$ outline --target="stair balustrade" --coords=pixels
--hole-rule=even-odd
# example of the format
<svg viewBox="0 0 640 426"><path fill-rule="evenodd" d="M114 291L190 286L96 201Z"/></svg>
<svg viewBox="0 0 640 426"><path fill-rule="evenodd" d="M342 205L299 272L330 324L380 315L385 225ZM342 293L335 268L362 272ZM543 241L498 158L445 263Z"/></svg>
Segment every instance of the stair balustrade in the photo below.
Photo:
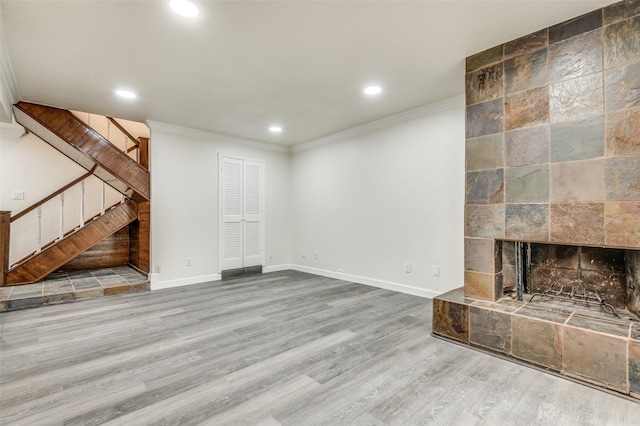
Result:
<svg viewBox="0 0 640 426"><path fill-rule="evenodd" d="M97 178L90 172L83 175L26 209L10 218L11 226L10 235L22 235L20 239L12 238L9 250L9 269L13 268L39 253L45 248L60 241L81 229L90 221L104 215L107 211L126 201L126 197Z"/></svg>
<svg viewBox="0 0 640 426"><path fill-rule="evenodd" d="M143 161L143 157L146 157L147 153L143 152L149 146L142 143L146 137L136 137L128 130L125 127L121 122L112 117L75 111L71 111L72 114L99 133L116 147L124 154L131 158L146 168L149 166Z"/></svg>

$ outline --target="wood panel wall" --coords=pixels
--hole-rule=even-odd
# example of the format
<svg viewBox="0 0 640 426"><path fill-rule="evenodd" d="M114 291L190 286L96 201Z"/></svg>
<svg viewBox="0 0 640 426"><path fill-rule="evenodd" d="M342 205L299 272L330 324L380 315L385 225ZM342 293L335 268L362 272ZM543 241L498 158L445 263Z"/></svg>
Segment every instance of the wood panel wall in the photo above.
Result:
<svg viewBox="0 0 640 426"><path fill-rule="evenodd" d="M150 272L150 202L138 202L138 220L133 222L129 226L129 263L145 274Z"/></svg>
<svg viewBox="0 0 640 426"><path fill-rule="evenodd" d="M0 287L5 286L7 282L6 277L9 264L9 253L10 231L10 219L11 211L0 211Z"/></svg>
<svg viewBox="0 0 640 426"><path fill-rule="evenodd" d="M126 227L113 234L69 262L58 270L67 272L94 269L107 268L127 265L129 258L129 228Z"/></svg>

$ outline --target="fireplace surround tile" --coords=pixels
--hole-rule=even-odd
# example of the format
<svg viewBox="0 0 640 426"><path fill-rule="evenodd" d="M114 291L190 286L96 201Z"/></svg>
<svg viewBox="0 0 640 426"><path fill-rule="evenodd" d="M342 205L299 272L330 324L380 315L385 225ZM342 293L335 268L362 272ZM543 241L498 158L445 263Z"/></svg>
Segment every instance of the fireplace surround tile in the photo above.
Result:
<svg viewBox="0 0 640 426"><path fill-rule="evenodd" d="M552 203L550 209L550 240L554 242L603 245L604 241L604 203Z"/></svg>
<svg viewBox="0 0 640 426"><path fill-rule="evenodd" d="M495 263L494 248L495 240L491 239L485 239L465 238L464 256L465 270L478 272L489 273L495 272Z"/></svg>
<svg viewBox="0 0 640 426"><path fill-rule="evenodd" d="M628 351L629 357L628 361L629 375L629 387L631 392L637 394L640 399L640 342L630 340L628 343Z"/></svg>
<svg viewBox="0 0 640 426"><path fill-rule="evenodd" d="M468 73L465 78L466 84L466 99L467 105L475 104L492 100L503 96L503 65L501 61L499 64L496 64Z"/></svg>
<svg viewBox="0 0 640 426"><path fill-rule="evenodd" d="M536 51L511 58L504 62L505 72L505 90L507 94L531 89L542 86L546 86L548 82L547 49L543 48Z"/></svg>
<svg viewBox="0 0 640 426"><path fill-rule="evenodd" d="M504 44L504 55L505 59L511 58L515 56L518 56L532 52L548 45L549 36L549 32L547 28L524 36Z"/></svg>
<svg viewBox="0 0 640 426"><path fill-rule="evenodd" d="M537 88L513 94L507 95L504 101L504 126L505 130L511 130L543 124L548 122L549 118L549 92L546 86Z"/></svg>
<svg viewBox="0 0 640 426"><path fill-rule="evenodd" d="M550 85L550 95L549 99L550 107L550 122L570 121L594 116L602 114L604 109L603 104L604 98L602 76L600 72L573 79Z"/></svg>
<svg viewBox="0 0 640 426"><path fill-rule="evenodd" d="M604 63L606 68L611 68L635 62L637 62L640 55L640 16L635 17L607 26L604 33Z"/></svg>
<svg viewBox="0 0 640 426"><path fill-rule="evenodd" d="M512 316L506 313L480 308L471 305L469 313L470 328L469 341L475 344L504 353L509 353L511 349L511 320Z"/></svg>
<svg viewBox="0 0 640 426"><path fill-rule="evenodd" d="M604 168L605 174L605 183L606 199L614 201L619 200L640 201L640 155L635 156L619 157L606 159Z"/></svg>
<svg viewBox="0 0 640 426"><path fill-rule="evenodd" d="M466 171L478 171L483 170L498 169L502 168L504 163L503 158L503 137L501 133L494 134L466 140Z"/></svg>
<svg viewBox="0 0 640 426"><path fill-rule="evenodd" d="M464 271L464 276L465 284L464 288L465 294L468 297L484 300L496 300L498 295L501 291L501 285L499 290L497 287L495 275L493 274L468 271Z"/></svg>
<svg viewBox="0 0 640 426"><path fill-rule="evenodd" d="M472 138L502 132L503 130L503 121L504 111L502 97L494 100L466 107L466 138Z"/></svg>
<svg viewBox="0 0 640 426"><path fill-rule="evenodd" d="M552 203L556 203L574 201L600 201L604 199L604 159L594 159L581 161L557 163L551 164L550 173L550 199Z"/></svg>
<svg viewBox="0 0 640 426"><path fill-rule="evenodd" d="M569 328L565 329L564 347L564 370L568 373L572 373L588 380L604 384L609 387L625 393L629 391L626 354L628 342L624 339L581 329L574 329L568 332Z"/></svg>
<svg viewBox="0 0 640 426"><path fill-rule="evenodd" d="M618 321L611 321L599 318L595 318L591 316L587 316L580 314L575 314L568 320L567 325L586 329L624 338L629 336L631 323L624 324Z"/></svg>
<svg viewBox="0 0 640 426"><path fill-rule="evenodd" d="M540 320L561 324L565 324L572 314L573 312L569 310L555 307L547 307L541 306L538 304L528 303L516 312L518 315Z"/></svg>
<svg viewBox="0 0 640 426"><path fill-rule="evenodd" d="M640 202L626 202L605 202L605 244L611 246L636 248L640 247Z"/></svg>
<svg viewBox="0 0 640 426"><path fill-rule="evenodd" d="M602 43L601 30L597 29L569 39L553 44L549 45L549 76L550 82L554 83L598 72L602 70Z"/></svg>
<svg viewBox="0 0 640 426"><path fill-rule="evenodd" d="M606 98L606 109L607 113L625 109L640 107L640 61L633 64L613 69L614 70L605 71L604 75L604 79Z"/></svg>
<svg viewBox="0 0 640 426"><path fill-rule="evenodd" d="M512 319L512 327L513 331L512 344L512 352L514 357L518 358L559 371L562 370L563 360L563 329L560 324L514 315Z"/></svg>
<svg viewBox="0 0 640 426"><path fill-rule="evenodd" d="M507 204L505 218L505 235L508 239L543 242L549 240L549 204Z"/></svg>
<svg viewBox="0 0 640 426"><path fill-rule="evenodd" d="M553 123L550 128L550 144L551 162L563 162L598 158L604 156L604 124L602 115L601 115L574 121Z"/></svg>
<svg viewBox="0 0 640 426"><path fill-rule="evenodd" d="M606 25L610 24L619 20L626 19L640 14L640 3L636 0L627 0L625 1L621 1L608 6L603 9L603 13L604 23Z"/></svg>
<svg viewBox="0 0 640 426"><path fill-rule="evenodd" d="M477 205L466 204L465 209L465 214L466 218L465 233L467 237L490 238L504 238L505 234L505 204Z"/></svg>
<svg viewBox="0 0 640 426"><path fill-rule="evenodd" d="M466 72L468 73L477 70L477 69L496 62L502 61L503 57L503 45L499 45L494 47L490 48L466 58Z"/></svg>
<svg viewBox="0 0 640 426"><path fill-rule="evenodd" d="M636 322L631 325L630 336L630 338L639 342L640 342L640 322Z"/></svg>
<svg viewBox="0 0 640 426"><path fill-rule="evenodd" d="M549 125L545 124L540 126L525 128L507 132L505 134L505 146L507 166L512 167L524 166L549 163L550 147Z"/></svg>
<svg viewBox="0 0 640 426"><path fill-rule="evenodd" d="M608 157L614 157L640 154L640 108L618 111L607 115L605 133L606 153Z"/></svg>
<svg viewBox="0 0 640 426"><path fill-rule="evenodd" d="M473 306L480 308L498 311L498 312L511 313L515 312L523 306L525 302L520 301L508 298L502 298L495 302L493 302L482 300L477 300L472 303Z"/></svg>
<svg viewBox="0 0 640 426"><path fill-rule="evenodd" d="M505 184L506 189L505 196L506 203L545 203L549 202L549 164L538 165L510 168L506 169Z"/></svg>
<svg viewBox="0 0 640 426"><path fill-rule="evenodd" d="M448 300L434 299L433 314L433 331L438 334L460 341L467 343L469 342L469 305L461 303L456 303Z"/></svg>
<svg viewBox="0 0 640 426"><path fill-rule="evenodd" d="M581 34L593 30L602 26L602 10L598 9L570 20L560 23L549 28L549 43L555 43Z"/></svg>
<svg viewBox="0 0 640 426"><path fill-rule="evenodd" d="M491 170L472 172L467 172L466 177L466 199L468 204L485 204L504 203L504 169L498 169L496 170Z"/></svg>

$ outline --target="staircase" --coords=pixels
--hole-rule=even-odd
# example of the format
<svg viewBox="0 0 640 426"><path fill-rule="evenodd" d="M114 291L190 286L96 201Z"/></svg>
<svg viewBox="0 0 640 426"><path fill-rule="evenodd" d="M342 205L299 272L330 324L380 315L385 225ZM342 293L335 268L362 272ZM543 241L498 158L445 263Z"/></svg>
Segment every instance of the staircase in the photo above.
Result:
<svg viewBox="0 0 640 426"><path fill-rule="evenodd" d="M150 199L150 179L148 171L113 145L106 139L67 110L24 102L20 102L13 107L16 121L87 170L95 169L93 173L102 180L128 197L138 201Z"/></svg>
<svg viewBox="0 0 640 426"><path fill-rule="evenodd" d="M148 170L139 164L97 132L67 110L24 102L14 105L14 114L18 123L87 170L86 174L22 212L12 216L7 212L0 212L0 234L3 238L0 247L0 286L30 284L38 281L55 271L116 232L128 226L131 240L129 258L129 264L144 273L149 273L149 218L150 178ZM86 221L82 220L79 226L63 234L62 225L59 238L41 247L39 241L35 252L10 267L8 258L10 231L10 223L38 208L38 230L40 221L40 206L59 195L64 206L64 192L90 175L94 175L122 194L122 202L107 211L104 206L104 188L102 214ZM82 191L84 198L84 181Z"/></svg>

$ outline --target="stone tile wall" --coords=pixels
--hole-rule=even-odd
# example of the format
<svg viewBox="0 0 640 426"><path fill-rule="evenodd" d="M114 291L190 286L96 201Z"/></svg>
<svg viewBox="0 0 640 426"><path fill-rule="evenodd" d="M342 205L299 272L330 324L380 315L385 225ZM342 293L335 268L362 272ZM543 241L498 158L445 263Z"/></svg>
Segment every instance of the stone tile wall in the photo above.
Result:
<svg viewBox="0 0 640 426"><path fill-rule="evenodd" d="M640 245L640 0L620 2L471 56L466 61L466 184L465 233L465 296L485 300L495 300L502 295L502 256L496 256L502 243L494 240L517 240L639 249Z"/></svg>

